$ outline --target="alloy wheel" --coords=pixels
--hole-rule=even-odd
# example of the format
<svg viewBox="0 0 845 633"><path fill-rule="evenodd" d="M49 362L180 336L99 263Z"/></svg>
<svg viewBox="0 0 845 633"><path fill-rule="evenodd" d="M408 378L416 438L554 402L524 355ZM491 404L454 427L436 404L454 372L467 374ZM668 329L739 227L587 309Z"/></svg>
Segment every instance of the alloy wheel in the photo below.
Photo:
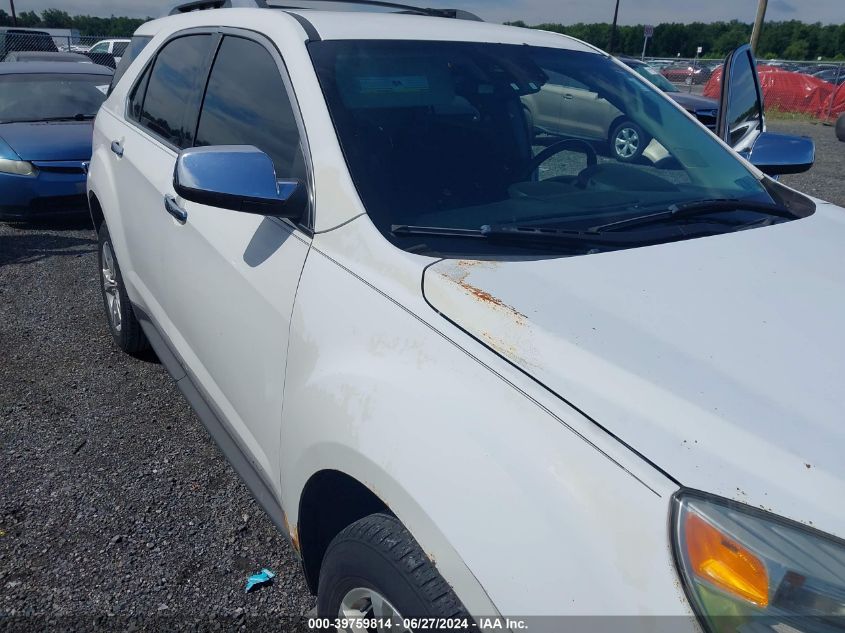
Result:
<svg viewBox="0 0 845 633"><path fill-rule="evenodd" d="M102 281L108 316L111 325L115 332L120 332L122 323L121 312L121 308L120 291L116 265L113 253L109 242L104 242L102 249Z"/></svg>
<svg viewBox="0 0 845 633"><path fill-rule="evenodd" d="M349 624L346 628L339 628L338 633L358 633L365 631L396 633L411 632L403 625L403 617L389 601L376 590L368 588L354 588L347 592L340 604L338 615L339 619ZM369 627L356 626L353 622L381 625L374 627Z"/></svg>
<svg viewBox="0 0 845 633"><path fill-rule="evenodd" d="M617 155L622 158L629 159L636 155L639 147L640 141L639 135L635 129L628 127L623 127L618 132L614 140L614 147Z"/></svg>

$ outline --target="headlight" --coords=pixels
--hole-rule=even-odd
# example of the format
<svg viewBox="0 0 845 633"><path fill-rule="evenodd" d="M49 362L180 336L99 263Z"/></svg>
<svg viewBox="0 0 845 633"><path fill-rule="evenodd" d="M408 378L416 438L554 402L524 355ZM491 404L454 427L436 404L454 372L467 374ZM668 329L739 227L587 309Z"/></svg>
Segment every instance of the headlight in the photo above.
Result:
<svg viewBox="0 0 845 633"><path fill-rule="evenodd" d="M17 160L6 159L0 158L0 172L26 176L33 175L35 174L35 168L30 162Z"/></svg>
<svg viewBox="0 0 845 633"><path fill-rule="evenodd" d="M693 492L684 492L675 497L673 522L675 555L689 598L706 628L716 633L783 633L845 631L845 542L812 529L741 504Z"/></svg>

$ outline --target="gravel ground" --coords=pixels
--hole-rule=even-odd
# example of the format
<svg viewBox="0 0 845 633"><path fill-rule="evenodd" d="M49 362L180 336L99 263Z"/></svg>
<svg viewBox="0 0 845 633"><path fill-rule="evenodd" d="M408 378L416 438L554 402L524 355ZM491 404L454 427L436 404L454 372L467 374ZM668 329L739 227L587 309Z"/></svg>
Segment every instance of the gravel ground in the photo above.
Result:
<svg viewBox="0 0 845 633"><path fill-rule="evenodd" d="M836 138L834 127L802 121L775 120L769 119L768 128L773 132L813 137L816 144L816 163L810 171L804 174L784 176L782 181L789 186L813 196L845 207L845 144Z"/></svg>
<svg viewBox="0 0 845 633"><path fill-rule="evenodd" d="M198 621L203 629L217 624L227 629L277 616L299 616L314 606L293 553L226 462L161 365L153 359L135 360L117 350L106 329L98 287L95 236L87 224L33 228L0 224L0 515L0 629L48 629L47 615L55 621L48 627L123 629L134 622L140 627L174 629ZM246 577L264 566L278 573L273 585L245 596Z"/></svg>
<svg viewBox="0 0 845 633"><path fill-rule="evenodd" d="M83 627L115 630L135 625L145 628L232 628L306 613L313 605L294 555L229 466L155 358L135 360L117 351L104 324L98 287L95 237L86 224L42 227L0 225L0 539L0 629ZM815 137L819 162L810 173L784 179L791 186L845 206L845 145L836 141L832 128L800 122L774 121L772 130ZM247 575L266 566L278 573L275 584L247 596L242 592Z"/></svg>

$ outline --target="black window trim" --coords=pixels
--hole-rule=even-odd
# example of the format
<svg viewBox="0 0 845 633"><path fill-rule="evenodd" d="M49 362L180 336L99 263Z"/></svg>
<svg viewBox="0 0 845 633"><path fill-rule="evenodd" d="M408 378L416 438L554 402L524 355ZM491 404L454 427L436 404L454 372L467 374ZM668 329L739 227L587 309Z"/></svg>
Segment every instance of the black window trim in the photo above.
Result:
<svg viewBox="0 0 845 633"><path fill-rule="evenodd" d="M295 223L291 220L272 217L270 218L284 226L299 230L309 238L313 238L315 222L314 216L316 196L314 184L312 155L299 101L285 61L276 45L268 38L259 32L244 28L220 26L216 27L196 27L175 32L162 42L135 79L131 88L127 91L124 106L124 119L139 130L178 155L180 149L130 116L130 96L155 62L159 54L168 43L180 37L198 34L206 34L217 35L217 39L213 42L203 72L199 74L202 88L199 102L193 112L193 119L184 123L191 123L191 147L195 141L202 106L204 102L212 68L224 36L238 37L256 42L269 52L274 61L282 79L292 110L298 131L306 172L306 184L309 202L307 211L302 221Z"/></svg>

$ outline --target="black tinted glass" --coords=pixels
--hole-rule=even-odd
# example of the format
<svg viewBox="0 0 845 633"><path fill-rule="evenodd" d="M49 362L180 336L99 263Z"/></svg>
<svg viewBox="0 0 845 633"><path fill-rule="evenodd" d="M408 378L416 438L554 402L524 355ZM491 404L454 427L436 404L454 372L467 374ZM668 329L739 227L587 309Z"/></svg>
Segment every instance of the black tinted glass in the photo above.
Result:
<svg viewBox="0 0 845 633"><path fill-rule="evenodd" d="M757 178L713 137L653 87L609 58L592 52L508 44L459 42L325 40L307 45L353 180L369 216L388 239L401 248L440 255L515 254L519 247L462 233L502 225L579 231L682 204L723 198L768 202L772 199ZM396 225L438 228L453 235L395 232ZM541 239L531 248L544 249ZM567 80L563 90L554 82ZM669 225L667 235L678 228Z"/></svg>
<svg viewBox="0 0 845 633"><path fill-rule="evenodd" d="M226 37L222 43L211 72L197 132L195 145L254 145L269 155L273 161L278 179L304 178L304 167L299 146L299 136L291 106L279 69L268 51L256 42L236 37Z"/></svg>
<svg viewBox="0 0 845 633"><path fill-rule="evenodd" d="M124 43L115 44L116 55L124 54L117 66L108 92L110 93L119 80L127 70L129 66L151 40L151 36L134 36L128 46ZM117 52L119 46L122 47L121 53Z"/></svg>
<svg viewBox="0 0 845 633"><path fill-rule="evenodd" d="M152 131L178 147L183 147L189 144L191 134L187 128L188 124L186 114L188 108L197 101L199 89L200 74L203 70L210 48L212 39L210 35L202 34L178 38L167 44L157 56L148 84L141 114L141 123Z"/></svg>
<svg viewBox="0 0 845 633"><path fill-rule="evenodd" d="M140 121L141 111L148 81L150 74L150 67L147 67L142 76L133 89L130 95L129 104L129 117L137 121Z"/></svg>

